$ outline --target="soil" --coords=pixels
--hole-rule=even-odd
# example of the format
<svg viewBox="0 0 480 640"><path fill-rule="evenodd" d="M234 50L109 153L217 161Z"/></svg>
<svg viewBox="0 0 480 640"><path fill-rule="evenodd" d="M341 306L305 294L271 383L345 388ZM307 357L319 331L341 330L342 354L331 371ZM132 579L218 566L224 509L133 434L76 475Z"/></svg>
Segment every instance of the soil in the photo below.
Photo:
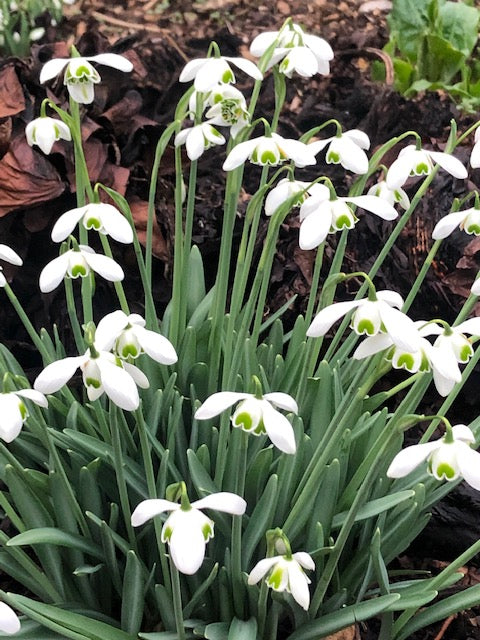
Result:
<svg viewBox="0 0 480 640"><path fill-rule="evenodd" d="M379 85L371 80L371 62L385 58L381 50L387 39L386 16L391 4L386 0L348 1L304 0L211 0L185 1L134 0L112 3L101 0L81 0L66 8L66 20L57 28L48 27L45 40L32 46L30 59L0 59L0 234L3 242L15 248L25 261L20 273L6 264L3 270L36 327L57 325L64 343L70 344L62 292L38 294L38 271L58 253L49 240L52 225L61 213L76 205L71 152L67 144L59 143L50 157L28 147L24 138L24 125L37 115L44 96L66 100L60 83L38 84L40 66L52 57L67 57L73 42L84 56L110 51L126 55L135 65L129 76L103 66L101 71L105 84L96 88L96 101L85 110L85 143L91 177L124 194L131 204L139 231L145 226L149 174L158 137L173 117L174 106L186 87L177 81L181 69L188 59L205 56L211 39L217 41L223 55L249 57L248 45L259 32L278 29L287 17L329 41L335 52L330 75L306 80L297 77L288 83L287 101L279 133L292 138L330 118L337 118L345 129L359 128L369 135L374 150L391 137L414 127L428 148L443 150L452 117L461 131L476 120L472 115L460 114L446 95L431 92L408 101L395 93L389 84ZM428 251L432 228L450 209L452 198L479 187L480 171L472 171L467 185L441 172L377 278L379 288L393 288L406 295ZM480 503L474 492L458 490L438 509L432 525L401 562L435 570L478 538ZM480 242L458 235L445 242L421 294L421 307L412 308L413 317L423 317L423 310L452 321L480 265ZM299 250L297 215L290 216L283 225L266 313L281 307L293 293L298 293L290 318L303 311L311 280L313 253ZM155 239L155 299L161 314L170 295L173 234L173 153L169 149L160 169L156 207L158 224ZM201 162L194 236L208 266L215 262L222 219L222 179ZM346 269L368 269L390 228L364 216L358 225L353 243L348 250ZM0 307L0 338L18 357L30 377L36 374L41 364L9 304ZM416 640L480 639L478 611L468 611L415 635ZM468 422L477 414L476 394L470 392L478 383L478 372L450 412L451 419ZM99 317L115 307L110 289L98 281ZM273 83L268 79L258 107L268 117L273 108ZM126 280L127 298L134 300L138 286L133 267ZM343 170L333 171L328 170L340 192L349 188ZM259 173L253 168L247 175L244 202L254 190ZM353 630L364 640L376 638L374 624ZM123 264L134 265L134 255L129 248L117 250ZM467 163L471 140L455 153ZM475 568L466 569L466 581L479 581ZM222 151L211 151L206 159L215 163ZM326 252L330 257L336 248L333 236ZM241 77L238 87L250 91L250 84ZM309 177L316 177L325 168L320 164ZM344 294L353 293L357 285L351 282Z"/></svg>

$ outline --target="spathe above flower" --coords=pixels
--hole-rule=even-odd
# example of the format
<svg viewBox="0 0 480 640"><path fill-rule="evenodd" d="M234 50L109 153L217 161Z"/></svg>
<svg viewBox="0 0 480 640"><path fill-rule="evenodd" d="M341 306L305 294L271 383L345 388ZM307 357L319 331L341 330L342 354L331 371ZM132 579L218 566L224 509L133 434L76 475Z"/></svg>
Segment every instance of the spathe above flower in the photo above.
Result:
<svg viewBox="0 0 480 640"><path fill-rule="evenodd" d="M229 63L231 63L256 80L261 80L263 75L256 65L252 62L244 58L238 57L211 57L209 58L199 58L189 61L181 72L179 79L180 82L187 82L193 80L195 89L200 92L208 92L219 83L235 83L235 77Z"/></svg>
<svg viewBox="0 0 480 640"><path fill-rule="evenodd" d="M94 101L94 85L101 81L100 75L90 63L93 62L111 67L124 72L130 72L133 68L132 63L125 57L117 54L109 53L104 53L93 56L85 57L61 58L56 58L49 61L43 66L40 76L40 83L43 83L53 78L65 69L64 76L64 82L71 97L77 102L83 104L88 104Z"/></svg>
<svg viewBox="0 0 480 640"><path fill-rule="evenodd" d="M387 471L387 476L391 478L400 478L406 476L426 460L428 464L427 468L429 473L439 480L453 481L460 477L464 478L467 483L475 489L480 490L480 454L469 446L476 441L470 428L462 424L455 426L443 437L439 440L407 447L395 456Z"/></svg>
<svg viewBox="0 0 480 640"><path fill-rule="evenodd" d="M399 156L390 167L387 173L386 180L387 184L390 189L396 189L402 186L410 176L429 175L436 163L453 176L459 179L465 179L468 174L466 169L462 163L452 155L444 152L436 152L423 149L419 149L414 145L408 145L400 151Z"/></svg>
<svg viewBox="0 0 480 640"><path fill-rule="evenodd" d="M46 116L35 119L27 124L25 131L27 142L30 146L37 145L47 156L51 152L54 142L63 139L67 141L71 141L71 133L69 128L63 121Z"/></svg>
<svg viewBox="0 0 480 640"><path fill-rule="evenodd" d="M151 499L141 502L136 508L132 514L131 522L134 527L142 525L149 520L165 512L171 512L163 526L161 536L162 541L168 543L171 557L177 569L184 574L191 575L197 572L205 557L206 544L214 535L214 522L201 511L206 508L220 511L234 515L241 515L245 512L246 506L245 500L236 494L225 492L220 492L205 497L190 504L183 495L181 504L163 499Z"/></svg>
<svg viewBox="0 0 480 640"><path fill-rule="evenodd" d="M129 223L119 210L107 203L90 203L84 206L72 209L62 214L53 227L51 234L53 242L60 242L66 239L72 232L80 220L86 229L93 229L102 234L109 235L119 242L125 243L129 243L133 242L133 232Z"/></svg>
<svg viewBox="0 0 480 640"><path fill-rule="evenodd" d="M36 404L45 408L48 404L47 400L43 394L38 391L31 389L23 389L21 390L0 393L0 438L8 443L13 441L20 433L23 425L29 414L24 399L30 400Z"/></svg>
<svg viewBox="0 0 480 640"><path fill-rule="evenodd" d="M365 174L368 170L369 160L364 150L370 149L370 141L367 134L357 129L352 129L335 136L322 140L312 142L308 145L311 152L315 155L328 146L325 157L327 164L340 164L346 169L358 174Z"/></svg>
<svg viewBox="0 0 480 640"><path fill-rule="evenodd" d="M106 256L100 254L96 254L90 247L83 245L78 245L78 249L72 249L67 251L54 259L44 267L40 275L39 283L40 289L43 293L47 293L55 289L65 277L75 278L88 276L92 270L96 272L109 281L121 281L124 277L124 273L121 267L112 259Z"/></svg>
<svg viewBox="0 0 480 640"><path fill-rule="evenodd" d="M316 158L310 151L309 146L300 141L292 139L286 139L273 132L270 136L262 136L237 144L229 154L223 165L224 171L230 171L238 167L248 159L254 164L275 166L288 159L293 160L298 167L303 167L316 164Z"/></svg>
<svg viewBox="0 0 480 640"><path fill-rule="evenodd" d="M335 303L324 308L315 317L307 331L307 337L317 337L325 335L334 323L350 311L354 311L351 320L351 328L359 335L375 336L381 332L389 335L394 344L408 351L417 351L419 343L419 334L412 320L399 310L403 305L403 300L399 294L390 290L384 290L375 292L376 300L367 298L351 301Z"/></svg>
<svg viewBox="0 0 480 640"><path fill-rule="evenodd" d="M298 408L296 401L286 393L279 392L267 393L260 397L252 394L226 391L216 393L210 396L197 410L194 417L199 420L209 419L215 417L234 404L239 403L231 419L232 425L256 436L266 433L274 445L285 453L293 454L296 450L295 436L292 426L286 417L274 408L275 407L297 414Z"/></svg>
<svg viewBox="0 0 480 640"><path fill-rule="evenodd" d="M175 363L178 359L174 348L168 339L153 331L145 329L145 320L138 314L131 314L127 316L123 311L118 310L103 317L98 324L95 334L95 346L101 350L109 351L113 349L115 354L122 359L137 358L141 353L145 353L159 363L170 365Z"/></svg>
<svg viewBox="0 0 480 640"><path fill-rule="evenodd" d="M16 266L22 266L23 262L16 252L6 245L4 244L0 244L0 259L10 263ZM4 287L7 283L6 279L2 272L2 268L0 266L0 287Z"/></svg>

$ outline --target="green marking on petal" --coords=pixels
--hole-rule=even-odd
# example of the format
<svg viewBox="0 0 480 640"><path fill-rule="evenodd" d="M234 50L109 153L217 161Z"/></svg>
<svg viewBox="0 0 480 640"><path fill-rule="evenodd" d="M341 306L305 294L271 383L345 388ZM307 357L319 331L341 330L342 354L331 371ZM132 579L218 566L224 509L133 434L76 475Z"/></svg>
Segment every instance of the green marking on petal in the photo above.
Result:
<svg viewBox="0 0 480 640"><path fill-rule="evenodd" d="M465 227L465 231L469 234L480 235L480 225L478 224L472 223Z"/></svg>
<svg viewBox="0 0 480 640"><path fill-rule="evenodd" d="M340 163L340 154L334 151L329 151L326 156L326 159L327 163L331 163L338 164Z"/></svg>
<svg viewBox="0 0 480 640"><path fill-rule="evenodd" d="M82 277L86 277L87 273L87 269L82 265L75 265L71 270L71 277L73 278Z"/></svg>
<svg viewBox="0 0 480 640"><path fill-rule="evenodd" d="M86 219L84 224L87 229L92 229L99 230L102 226L100 221L99 219L94 217L89 217L91 218Z"/></svg>
<svg viewBox="0 0 480 640"><path fill-rule="evenodd" d="M443 462L437 466L435 470L437 477L444 478L448 481L455 479L456 474L455 469L451 467L448 463Z"/></svg>
<svg viewBox="0 0 480 640"><path fill-rule="evenodd" d="M414 367L415 363L413 355L408 353L403 353L397 360L396 368L403 368L409 371L411 371Z"/></svg>
<svg viewBox="0 0 480 640"><path fill-rule="evenodd" d="M233 424L234 427L238 427L242 429L247 432L251 430L253 426L253 422L252 418L250 414L246 412L243 412L236 415Z"/></svg>
<svg viewBox="0 0 480 640"><path fill-rule="evenodd" d="M421 162L415 166L412 170L411 175L428 175L430 172L430 167L425 162Z"/></svg>
<svg viewBox="0 0 480 640"><path fill-rule="evenodd" d="M96 389L99 389L101 385L101 382L98 380L93 378L87 377L86 380L86 385L92 387Z"/></svg>
<svg viewBox="0 0 480 640"><path fill-rule="evenodd" d="M279 590L280 586L282 582L283 572L283 568L280 566L275 566L267 579L267 585L275 590Z"/></svg>
<svg viewBox="0 0 480 640"><path fill-rule="evenodd" d="M233 83L235 80L233 72L232 73L231 69L226 69L222 76L222 82L227 83Z"/></svg>
<svg viewBox="0 0 480 640"><path fill-rule="evenodd" d="M473 350L470 344L464 344L462 348L460 349L459 356L460 362L464 363L468 362L468 361L473 354Z"/></svg>
<svg viewBox="0 0 480 640"><path fill-rule="evenodd" d="M168 541L169 542L173 532L173 529L169 526L165 526L162 533L162 541L166 542Z"/></svg>
<svg viewBox="0 0 480 640"><path fill-rule="evenodd" d="M345 228L350 229L354 228L354 221L349 215L345 214L344 215L340 215L332 226L333 230L341 230Z"/></svg>
<svg viewBox="0 0 480 640"><path fill-rule="evenodd" d="M29 414L28 415L28 411L25 405L21 400L19 403L19 410L23 421L25 421L27 418Z"/></svg>
<svg viewBox="0 0 480 640"><path fill-rule="evenodd" d="M139 354L139 351L134 344L127 344L122 347L121 353L121 357L125 359L129 357L130 356L133 358L137 358Z"/></svg>
<svg viewBox="0 0 480 640"><path fill-rule="evenodd" d="M277 164L278 160L275 153L269 150L265 150L262 154L260 158L260 164L266 165L267 164Z"/></svg>
<svg viewBox="0 0 480 640"><path fill-rule="evenodd" d="M355 332L359 334L375 335L375 328L373 323L369 319L365 318L359 321L354 327Z"/></svg>
<svg viewBox="0 0 480 640"><path fill-rule="evenodd" d="M213 537L214 533L213 531L213 527L209 523L205 523L203 527L202 528L202 533L205 540L206 541Z"/></svg>
<svg viewBox="0 0 480 640"><path fill-rule="evenodd" d="M260 420L259 424L257 426L253 431L253 435L259 436L264 434L267 432L266 431L263 420Z"/></svg>

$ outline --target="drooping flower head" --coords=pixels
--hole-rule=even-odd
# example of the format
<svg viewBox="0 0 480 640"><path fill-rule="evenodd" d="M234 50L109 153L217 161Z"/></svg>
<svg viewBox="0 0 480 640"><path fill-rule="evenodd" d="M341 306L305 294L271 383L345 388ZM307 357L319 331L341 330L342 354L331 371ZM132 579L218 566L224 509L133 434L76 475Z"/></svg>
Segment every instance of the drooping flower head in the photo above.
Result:
<svg viewBox="0 0 480 640"><path fill-rule="evenodd" d="M311 184L307 182L300 181L287 178L283 178L278 183L268 194L265 200L265 214L269 216L273 215L281 205L294 196L298 196L292 207L300 206L308 197L316 197L320 201L329 198L329 190L326 185L318 183Z"/></svg>
<svg viewBox="0 0 480 640"><path fill-rule="evenodd" d="M0 393L0 438L8 443L13 441L20 433L23 425L29 416L28 408L24 401L25 399L31 401L40 406L47 407L48 403L44 395L38 391L31 389L23 389L14 391Z"/></svg>
<svg viewBox="0 0 480 640"><path fill-rule="evenodd" d="M335 136L322 140L313 141L308 145L311 152L316 155L326 147L327 147L325 158L328 164L340 164L346 169L358 174L365 174L368 170L369 161L365 151L369 149L370 145L370 141L368 137L364 132L357 129L353 129L339 133Z"/></svg>
<svg viewBox="0 0 480 640"><path fill-rule="evenodd" d="M381 180L368 190L367 195L373 195L384 200L393 206L398 203L404 210L408 209L410 205L410 201L406 192L400 187L393 189L389 188L385 180Z"/></svg>
<svg viewBox="0 0 480 640"><path fill-rule="evenodd" d="M298 140L284 138L274 132L268 136L265 135L242 142L236 145L229 154L223 165L224 171L230 171L236 168L242 164L248 159L254 164L275 166L289 159L293 160L298 167L303 167L316 164L316 157L309 151L309 146Z"/></svg>
<svg viewBox="0 0 480 640"><path fill-rule="evenodd" d="M212 509L234 515L243 515L246 508L246 503L244 499L234 493L224 492L212 494L190 504L186 492L184 483L179 483L181 492L181 503L163 499L149 499L138 504L132 515L131 522L134 527L140 526L149 520L165 512L170 512L163 526L161 536L162 541L168 543L172 560L178 570L183 573L189 575L196 573L202 564L205 556L206 544L214 535L214 522L203 513L202 509Z"/></svg>
<svg viewBox="0 0 480 640"><path fill-rule="evenodd" d="M317 73L328 75L330 71L329 62L334 58L334 53L328 42L317 36L306 34L298 24L288 21L280 31L264 32L255 37L250 46L250 51L254 56L261 57L276 42L277 44L267 65L267 69L278 63L280 72L290 78L295 72L304 77L310 77Z"/></svg>
<svg viewBox="0 0 480 640"><path fill-rule="evenodd" d="M69 127L63 121L46 116L35 119L27 124L25 131L27 142L30 146L37 145L47 156L51 152L54 142L63 139L67 141L71 141L71 133Z"/></svg>
<svg viewBox="0 0 480 640"><path fill-rule="evenodd" d="M3 602L0 602L0 631L6 634L13 635L20 631L21 627L20 621L17 615L11 607L7 604Z"/></svg>
<svg viewBox="0 0 480 640"><path fill-rule="evenodd" d="M265 558L257 563L248 576L248 585L257 584L264 577L268 587L278 592L285 591L291 594L293 598L303 609L308 610L310 602L310 595L308 586L311 582L304 570L315 570L315 564L309 553L301 552L291 553L289 541L280 529L267 532L267 547L273 546L279 555ZM268 541L273 538L273 544Z"/></svg>
<svg viewBox="0 0 480 640"><path fill-rule="evenodd" d="M215 57L199 58L189 61L181 72L179 79L180 82L188 82L194 79L194 86L197 91L205 93L211 90L219 83L225 83L229 84L235 82L235 76L229 63L231 63L256 80L261 80L263 75L256 65L252 62L244 58L238 57Z"/></svg>
<svg viewBox="0 0 480 640"><path fill-rule="evenodd" d="M72 209L62 214L53 227L51 234L53 242L62 242L71 234L77 223L81 221L84 227L89 230L93 229L105 235L109 235L120 243L133 243L133 231L128 221L117 208L107 203L90 203L84 206Z"/></svg>
<svg viewBox="0 0 480 640"><path fill-rule="evenodd" d="M400 478L409 474L423 462L427 459L427 471L438 480L453 481L460 477L464 478L467 483L475 489L480 490L480 454L469 446L475 442L475 438L470 428L462 424L453 426L440 440L409 446L399 452L392 461L387 471L387 476L391 478Z"/></svg>
<svg viewBox="0 0 480 640"><path fill-rule="evenodd" d="M429 175L436 163L453 176L459 179L465 179L468 174L466 169L462 163L452 155L444 152L436 152L418 148L414 145L408 145L400 151L398 158L391 165L387 173L386 180L387 184L390 189L397 189L402 186L410 176Z"/></svg>
<svg viewBox="0 0 480 640"><path fill-rule="evenodd" d="M432 238L436 240L445 238L451 234L457 227L469 234L478 236L480 233L480 205L478 196L477 194L475 206L461 211L455 211L443 217L436 225L432 233Z"/></svg>
<svg viewBox="0 0 480 640"><path fill-rule="evenodd" d="M64 76L64 82L72 99L81 104L88 104L94 101L94 85L100 82L101 78L96 69L92 66L91 62L93 62L111 67L126 72L130 72L133 68L132 63L125 57L117 54L109 53L105 53L87 57L57 58L53 59L47 62L42 69L40 76L40 82L42 84L56 76L65 69Z"/></svg>
<svg viewBox="0 0 480 640"><path fill-rule="evenodd" d="M263 394L254 394L224 391L216 393L209 397L197 410L194 417L199 420L209 419L218 415L234 404L239 403L231 418L232 425L254 435L258 436L266 433L277 448L286 453L293 454L296 450L295 436L292 426L286 417L278 411L275 407L297 414L298 408L296 401L286 393L278 392Z"/></svg>
<svg viewBox="0 0 480 640"><path fill-rule="evenodd" d="M227 141L210 122L204 122L200 124L180 131L176 136L174 142L175 146L186 145L187 154L191 161L197 160L202 155L204 151L215 145L222 145Z"/></svg>
<svg viewBox="0 0 480 640"><path fill-rule="evenodd" d="M132 314L128 315L120 309L103 317L98 324L95 334L95 344L98 349L105 351L113 350L114 354L123 360L135 359L144 352L157 362L168 365L174 364L178 359L174 348L168 339L158 333L145 329L145 320L138 314Z"/></svg>

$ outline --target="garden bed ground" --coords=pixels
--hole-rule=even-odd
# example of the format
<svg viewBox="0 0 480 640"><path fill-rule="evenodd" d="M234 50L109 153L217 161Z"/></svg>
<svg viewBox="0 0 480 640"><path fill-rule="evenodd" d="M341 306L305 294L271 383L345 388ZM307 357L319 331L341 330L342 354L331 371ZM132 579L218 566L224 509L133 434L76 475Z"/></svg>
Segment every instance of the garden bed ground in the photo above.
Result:
<svg viewBox="0 0 480 640"><path fill-rule="evenodd" d="M145 224L148 177L156 143L164 126L172 120L175 103L186 87L178 82L179 71L188 59L205 56L210 40L215 39L224 55L248 55L248 44L261 31L278 29L288 15L310 32L328 39L336 54L329 77L318 76L308 81L294 79L288 86L287 109L282 118L281 133L292 138L330 118L337 118L345 129L358 128L368 133L374 150L386 140L409 129L416 129L428 147L442 150L453 117L461 131L474 121L474 117L459 114L446 95L431 93L406 102L387 85L376 85L370 78L371 62L382 58L381 50L387 38L385 16L390 4L384 0L354 1L302 0L182 1L128 0L112 3L101 0L82 0L68 8L66 21L58 30L48 29L46 39L32 47L32 58L0 60L0 229L2 241L16 248L26 263L20 272L4 268L35 326L58 326L62 337L68 342L62 292L38 295L38 271L57 252L48 240L51 227L58 215L74 205L73 165L68 144L57 145L58 152L47 157L25 145L24 125L38 114L40 102L47 95L63 96L60 85L41 86L38 81L41 65L52 57L68 57L69 46L75 42L82 54L91 55L108 50L126 55L134 64L134 71L128 78L102 67L106 87L99 87L85 117L87 161L93 178L124 193L132 206L139 230ZM433 226L450 208L453 195L462 195L466 187L442 172L437 178L416 217L402 235L378 278L379 288L394 288L406 295L427 253ZM480 503L474 494L456 491L438 511L425 535L400 563L435 570L479 536ZM446 242L422 291L420 308L413 308L412 314L420 318L425 307L451 321L479 267L480 242L466 240L458 235ZM294 214L283 225L267 312L279 308L294 293L299 294L290 317L302 310L309 287L314 254L298 249L298 223ZM155 294L160 313L169 297L173 234L173 155L168 150L160 172L157 205ZM215 260L222 217L222 185L216 171L201 163L194 235L207 263ZM346 269L368 269L390 227L364 217L358 226L347 256ZM8 305L0 307L0 337L19 358L33 378L41 364ZM417 634L417 640L480 638L480 618L472 611ZM478 381L478 372L451 412L458 421L468 421L478 413L478 393L470 393ZM268 116L273 106L273 84L268 80L259 106ZM375 628L365 626L339 638L375 638ZM108 289L102 292L99 316L112 309L114 302ZM138 283L133 274L127 276L127 295L134 301ZM252 170L243 201L254 191L258 174ZM466 569L466 581L477 582L479 578L474 568ZM124 264L134 264L134 257L125 248L122 258ZM470 190L480 183L480 172L471 174ZM458 149L459 158L467 162L470 147ZM214 167L222 151L207 156ZM331 243L326 254L331 255L335 248ZM323 171L320 163L312 177Z"/></svg>

